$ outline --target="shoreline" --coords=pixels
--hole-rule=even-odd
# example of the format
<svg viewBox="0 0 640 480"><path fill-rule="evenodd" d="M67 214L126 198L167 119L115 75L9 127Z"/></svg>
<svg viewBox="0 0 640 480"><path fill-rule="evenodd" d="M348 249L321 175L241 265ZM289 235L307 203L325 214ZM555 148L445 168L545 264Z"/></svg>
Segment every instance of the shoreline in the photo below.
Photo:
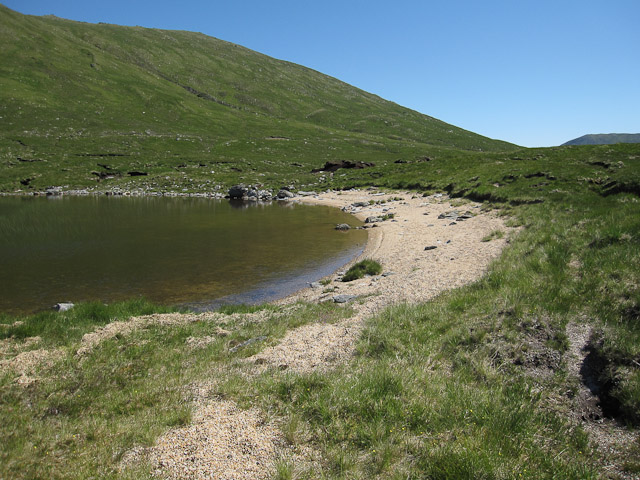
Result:
<svg viewBox="0 0 640 480"><path fill-rule="evenodd" d="M486 271L492 261L500 255L511 233L518 229L506 227L503 219L490 212L483 212L479 203L451 199L447 195L439 194L423 197L411 192L396 191L382 194L375 190L351 190L340 192L330 192L303 199L305 203L338 207L353 214L361 220L383 213L394 217L383 221L370 223L369 236L364 252L346 266L368 257L381 263L383 274L343 283L340 271L327 276L321 284L303 289L274 303L278 305L288 305L301 301L316 303L331 301L348 304L355 311L352 316L336 324L311 324L289 331L278 345L266 348L245 361L253 364L258 373L274 367L304 373L327 370L351 357L354 352L356 342L367 320L381 312L384 308L403 303L415 304L425 302L444 292L478 280ZM370 200L386 202L370 204ZM498 230L501 235L491 235Z"/></svg>
<svg viewBox="0 0 640 480"><path fill-rule="evenodd" d="M481 205L475 202L457 199L453 200L441 193L424 196L408 191L382 191L376 188L361 189L339 191L309 192L286 199L273 199L267 203L278 202L334 207L352 215L361 223L369 217L391 216L385 220L365 224L367 238L361 252L333 271L315 280L310 275L308 284L316 287L303 287L267 298L263 301L249 301L250 306L262 303L284 304L302 300L316 302L330 300L332 295L345 294L354 296L373 295L382 287L386 300L373 302L380 306L401 301L423 301L434 296L415 272L426 268L425 257L438 263L437 268L448 271L452 269L461 271L462 282L447 282L450 289L463 284L469 276L469 268L462 268L455 257L466 257L460 250L460 238L465 249L476 250L478 240L496 230L507 231L503 222L492 215L479 211ZM383 276L373 279L377 286L367 279L346 283L339 282L341 272L364 258L373 258L382 264ZM157 195L146 192L131 195L103 192L79 193L75 190L58 193L54 196L77 196L198 197L221 201L226 199L218 194L175 194L166 192ZM493 259L506 243L506 239L495 239L485 244L476 258L471 259L475 265L480 258L483 265L479 271L472 272L471 278L481 274L486 266L482 258L488 256ZM438 219L438 215L447 215L450 211L465 212L471 214L463 223L450 221L453 217ZM398 278L408 278L410 289L398 285ZM414 242L423 237L425 244L421 247L414 244L410 249L407 242ZM331 287L323 289L316 284L330 282ZM9 196L40 196L18 192ZM195 313L209 311L209 308L196 308ZM241 304L248 291L238 295ZM249 204L266 203L252 200L244 200ZM220 305L239 303L222 301ZM412 266L413 272L408 270L407 265ZM426 247L433 249L427 254ZM466 228L473 223L473 229Z"/></svg>

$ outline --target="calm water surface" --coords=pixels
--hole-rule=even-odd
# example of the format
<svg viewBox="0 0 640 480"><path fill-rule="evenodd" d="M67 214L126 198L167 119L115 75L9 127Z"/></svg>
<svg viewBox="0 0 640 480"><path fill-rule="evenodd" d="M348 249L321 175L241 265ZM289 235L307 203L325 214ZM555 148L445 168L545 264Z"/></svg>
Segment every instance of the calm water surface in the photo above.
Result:
<svg viewBox="0 0 640 480"><path fill-rule="evenodd" d="M334 208L277 203L264 205L232 204L227 201L187 198L71 197L0 198L0 312L18 314L49 308L57 302L98 300L108 302L141 296L162 304L186 304L196 309L205 309L222 303L266 301L292 292L340 267L360 252L366 241L366 231L338 232L333 227L338 223L354 223L354 218Z"/></svg>

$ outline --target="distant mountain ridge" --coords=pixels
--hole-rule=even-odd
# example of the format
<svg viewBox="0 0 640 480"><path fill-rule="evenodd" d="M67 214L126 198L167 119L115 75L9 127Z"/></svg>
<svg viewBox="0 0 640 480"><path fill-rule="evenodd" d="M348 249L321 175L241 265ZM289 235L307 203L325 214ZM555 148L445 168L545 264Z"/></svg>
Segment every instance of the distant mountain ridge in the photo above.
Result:
<svg viewBox="0 0 640 480"><path fill-rule="evenodd" d="M613 133L609 134L591 134L585 135L562 144L562 146L575 145L601 145L623 143L640 143L640 133L636 134L626 134Z"/></svg>

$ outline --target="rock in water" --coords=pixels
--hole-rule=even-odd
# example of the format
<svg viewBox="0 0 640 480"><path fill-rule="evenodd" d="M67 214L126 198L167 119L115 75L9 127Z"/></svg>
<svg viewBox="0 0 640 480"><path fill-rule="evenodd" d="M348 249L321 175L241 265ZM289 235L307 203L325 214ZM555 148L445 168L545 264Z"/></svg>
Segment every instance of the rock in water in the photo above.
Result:
<svg viewBox="0 0 640 480"><path fill-rule="evenodd" d="M58 303L53 306L54 311L55 310L61 312L67 311L74 307L74 303Z"/></svg>
<svg viewBox="0 0 640 480"><path fill-rule="evenodd" d="M350 229L351 227L347 224L343 224L345 223L336 225L335 229L338 230L345 231Z"/></svg>

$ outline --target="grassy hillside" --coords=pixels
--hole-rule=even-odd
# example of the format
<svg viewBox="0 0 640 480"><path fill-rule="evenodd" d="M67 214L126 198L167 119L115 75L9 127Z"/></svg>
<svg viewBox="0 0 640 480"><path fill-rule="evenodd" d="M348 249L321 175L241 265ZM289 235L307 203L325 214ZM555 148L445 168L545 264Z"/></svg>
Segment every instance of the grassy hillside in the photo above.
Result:
<svg viewBox="0 0 640 480"><path fill-rule="evenodd" d="M99 187L137 184L156 189L191 189L243 181L275 185L295 178L302 183L314 182L309 170L329 160L365 160L382 163L454 149L477 151L514 150L514 145L488 139L402 107L305 67L267 57L242 47L197 33L79 23L51 17L25 16L0 6L0 121L0 191L40 189L49 185L95 186L102 173L118 174ZM145 172L149 176L132 183L130 171Z"/></svg>

